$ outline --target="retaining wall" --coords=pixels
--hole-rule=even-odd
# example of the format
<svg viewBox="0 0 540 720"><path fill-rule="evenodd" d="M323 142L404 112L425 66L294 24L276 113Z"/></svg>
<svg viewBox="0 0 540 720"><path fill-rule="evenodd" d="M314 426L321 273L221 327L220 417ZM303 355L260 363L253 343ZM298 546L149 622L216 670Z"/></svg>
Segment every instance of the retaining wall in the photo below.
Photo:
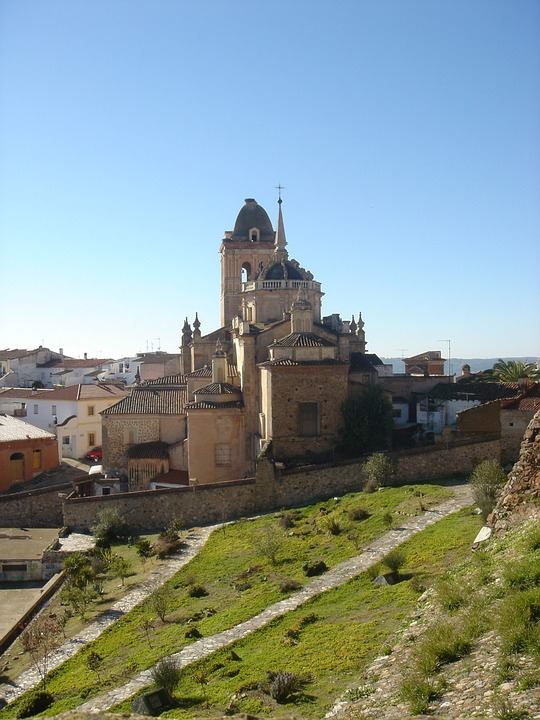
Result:
<svg viewBox="0 0 540 720"><path fill-rule="evenodd" d="M25 526L37 528L44 527L61 527L63 523L62 504L64 499L59 497L59 493L63 494L71 492L73 486L70 482L65 484L23 492L0 495L0 527L21 527Z"/></svg>
<svg viewBox="0 0 540 720"><path fill-rule="evenodd" d="M269 458L263 457L258 462L256 478L182 488L135 492L104 496L84 498L69 497L64 504L64 524L78 530L87 530L94 524L97 514L104 508L116 508L135 531L154 531L162 529L175 517L188 526L209 524L285 507L299 505L361 489L362 480L361 466L365 459L328 466L315 466L279 472ZM433 480L470 472L477 463L485 459L500 459L500 441L496 439L458 445L446 448L437 447L394 453L397 469L394 479L394 484Z"/></svg>

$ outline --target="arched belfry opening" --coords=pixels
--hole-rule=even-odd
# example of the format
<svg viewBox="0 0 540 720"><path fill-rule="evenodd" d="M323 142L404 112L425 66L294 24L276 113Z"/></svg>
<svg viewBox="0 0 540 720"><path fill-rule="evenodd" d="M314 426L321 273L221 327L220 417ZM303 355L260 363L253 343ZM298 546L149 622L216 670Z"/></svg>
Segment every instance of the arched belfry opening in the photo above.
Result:
<svg viewBox="0 0 540 720"><path fill-rule="evenodd" d="M251 278L251 266L249 262L245 262L242 264L241 271L241 281L244 282L248 282Z"/></svg>

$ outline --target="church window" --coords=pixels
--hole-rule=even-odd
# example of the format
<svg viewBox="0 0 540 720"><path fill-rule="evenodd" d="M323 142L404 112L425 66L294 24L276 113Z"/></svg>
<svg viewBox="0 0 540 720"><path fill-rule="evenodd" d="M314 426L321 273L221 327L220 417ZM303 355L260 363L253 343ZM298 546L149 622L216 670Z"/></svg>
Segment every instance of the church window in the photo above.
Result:
<svg viewBox="0 0 540 720"><path fill-rule="evenodd" d="M217 444L215 447L215 465L231 465L231 449L230 445L226 444Z"/></svg>
<svg viewBox="0 0 540 720"><path fill-rule="evenodd" d="M256 228L252 228L249 232L250 242L255 242L259 241L259 230Z"/></svg>
<svg viewBox="0 0 540 720"><path fill-rule="evenodd" d="M298 403L298 435L306 437L320 435L319 411L319 407L318 403L307 402L309 403Z"/></svg>

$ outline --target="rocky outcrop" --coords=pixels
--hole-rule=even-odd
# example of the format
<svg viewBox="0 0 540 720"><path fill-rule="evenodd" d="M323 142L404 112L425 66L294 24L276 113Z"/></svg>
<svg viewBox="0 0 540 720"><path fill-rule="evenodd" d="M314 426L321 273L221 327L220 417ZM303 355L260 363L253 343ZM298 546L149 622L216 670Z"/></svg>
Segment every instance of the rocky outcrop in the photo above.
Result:
<svg viewBox="0 0 540 720"><path fill-rule="evenodd" d="M540 520L540 411L538 411L529 424L525 432L521 445L519 457L508 476L508 480L493 512L490 519L490 524L495 533L503 533L510 527L521 522L526 519L535 519Z"/></svg>

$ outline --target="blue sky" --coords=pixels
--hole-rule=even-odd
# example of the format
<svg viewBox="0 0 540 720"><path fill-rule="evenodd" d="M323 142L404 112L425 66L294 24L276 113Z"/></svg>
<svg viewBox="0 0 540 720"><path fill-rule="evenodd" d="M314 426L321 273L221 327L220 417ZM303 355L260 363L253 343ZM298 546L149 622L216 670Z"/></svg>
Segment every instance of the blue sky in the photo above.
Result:
<svg viewBox="0 0 540 720"><path fill-rule="evenodd" d="M238 1L122 0L0 1L0 347L60 346L71 355L119 356L152 347L175 351L184 317L198 311L206 333L219 323L219 240L231 228L245 197L256 197L275 221L277 182L285 186L283 208L290 253L324 285L324 313L340 312L345 318L362 310L369 350L386 356L447 347L440 339L451 338L455 357L537 355L539 350L540 170L540 3L536 1L340 0Z"/></svg>

